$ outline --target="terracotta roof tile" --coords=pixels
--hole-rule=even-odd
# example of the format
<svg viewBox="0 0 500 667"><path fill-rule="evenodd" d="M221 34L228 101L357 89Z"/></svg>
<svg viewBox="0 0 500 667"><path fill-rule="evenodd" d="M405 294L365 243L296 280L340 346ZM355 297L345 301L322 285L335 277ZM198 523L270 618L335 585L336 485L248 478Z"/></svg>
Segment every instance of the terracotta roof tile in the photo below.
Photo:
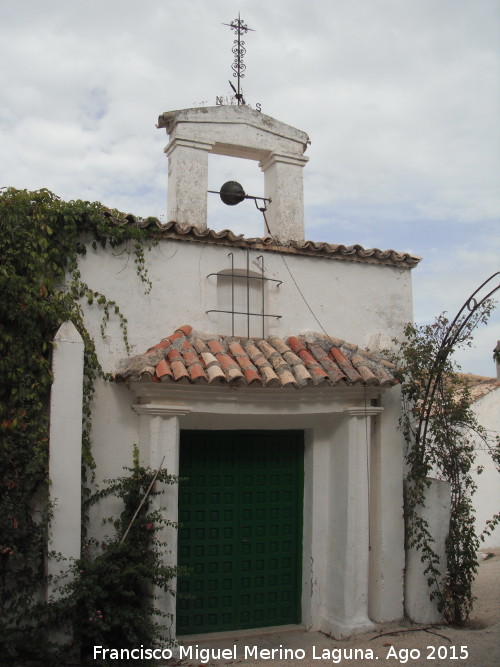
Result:
<svg viewBox="0 0 500 667"><path fill-rule="evenodd" d="M259 374L255 371L251 369L245 369L244 372L244 376L247 384L262 384L262 381Z"/></svg>
<svg viewBox="0 0 500 667"><path fill-rule="evenodd" d="M195 349L191 345L191 344L186 341L182 347L181 352L185 362L188 365L196 364L200 364L198 354Z"/></svg>
<svg viewBox="0 0 500 667"><path fill-rule="evenodd" d="M269 344L266 340L257 340L257 346L260 350L256 349L257 355L255 359L255 363L264 374L266 379L265 386L275 386L290 387L297 386L295 378L291 372L289 366L276 349Z"/></svg>
<svg viewBox="0 0 500 667"><path fill-rule="evenodd" d="M360 373L355 369L353 365L346 357L339 348L334 346L330 348L330 353L331 357L336 363L342 371L346 376L350 382L354 384L362 382L363 379Z"/></svg>
<svg viewBox="0 0 500 667"><path fill-rule="evenodd" d="M226 371L233 370L237 370L238 367L234 360L229 355L221 353L217 353L217 359L219 363L222 370Z"/></svg>
<svg viewBox="0 0 500 667"><path fill-rule="evenodd" d="M196 383L207 383L209 380L200 363L190 365L189 372L189 376L190 380Z"/></svg>
<svg viewBox="0 0 500 667"><path fill-rule="evenodd" d="M296 337L289 337L288 343L292 349L298 356L304 364L304 368L308 371L311 378L314 384L318 384L328 379L328 375L320 366L318 362L306 348L304 344Z"/></svg>
<svg viewBox="0 0 500 667"><path fill-rule="evenodd" d="M182 361L182 357L179 352L179 351L173 348L170 348L166 353L166 357L171 363L175 361Z"/></svg>
<svg viewBox="0 0 500 667"><path fill-rule="evenodd" d="M207 373L209 380L210 384L221 384L226 382L226 377L224 373L221 368L218 365L207 367Z"/></svg>
<svg viewBox="0 0 500 667"><path fill-rule="evenodd" d="M166 381L170 379L173 380L174 378L173 374L171 370L170 365L168 361L163 359L156 365L156 374L158 378L162 381Z"/></svg>
<svg viewBox="0 0 500 667"><path fill-rule="evenodd" d="M254 365L249 358L247 354L239 342L233 340L228 346L230 351L242 369L247 384L258 383L262 384L261 378L256 367Z"/></svg>
<svg viewBox="0 0 500 667"><path fill-rule="evenodd" d="M250 357L254 363L258 366L266 365L270 365L266 359L263 353L253 343L248 340L247 342L246 349Z"/></svg>
<svg viewBox="0 0 500 667"><path fill-rule="evenodd" d="M183 334L187 337L191 334L192 330L192 327L188 325L185 325L176 330L176 334Z"/></svg>
<svg viewBox="0 0 500 667"><path fill-rule="evenodd" d="M272 363L272 359L281 358L279 352L273 347L265 340L260 340L257 344L259 348L267 359Z"/></svg>
<svg viewBox="0 0 500 667"><path fill-rule="evenodd" d="M163 224L157 218L151 217L144 219L130 215L120 218L110 211L106 211L104 215L116 225L132 225L143 228L147 227L156 228L160 237L185 241L209 243L221 245L253 248L257 250L267 250L290 254L311 255L337 259L390 265L411 268L415 267L422 259L418 256L408 253L396 251L392 249L382 250L376 248L366 249L357 244L348 246L323 242L303 241L290 241L284 244L271 237L246 238L242 234L238 235L229 230L216 231L208 228L200 229L193 225L177 223L173 221Z"/></svg>
<svg viewBox="0 0 500 667"><path fill-rule="evenodd" d="M213 366L218 364L216 357L211 353L209 352L200 352L200 357L205 368L207 369Z"/></svg>
<svg viewBox="0 0 500 667"><path fill-rule="evenodd" d="M171 345L171 341L167 339L164 339L154 346L148 350L148 352L156 350L159 350L169 348Z"/></svg>
<svg viewBox="0 0 500 667"><path fill-rule="evenodd" d="M493 382L487 385L478 385L470 389L471 398L473 402L475 402L482 398L489 393L494 390L500 388L500 382Z"/></svg>
<svg viewBox="0 0 500 667"><path fill-rule="evenodd" d="M192 344L198 353L208 353L209 351L207 346L205 342L198 337L194 337Z"/></svg>
<svg viewBox="0 0 500 667"><path fill-rule="evenodd" d="M500 388L500 382L497 378L475 375L477 374L472 374L460 373L459 376L465 383L468 386L472 402L476 402L492 391Z"/></svg>
<svg viewBox="0 0 500 667"><path fill-rule="evenodd" d="M187 370L180 359L171 362L171 367L174 377L175 381L189 380L189 374Z"/></svg>
<svg viewBox="0 0 500 667"><path fill-rule="evenodd" d="M155 367L153 366L145 365L142 371L141 376L142 380L144 376L145 381L149 376L149 379L153 378L154 375L155 377Z"/></svg>
<svg viewBox="0 0 500 667"><path fill-rule="evenodd" d="M380 356L360 349L355 345L319 334L310 334L301 337L291 336L286 341L277 337L266 339L252 339L218 336L205 337L193 334L191 326L183 326L142 354L129 359L115 375L116 380L167 382L199 384L246 385L268 387L301 388L326 382L331 385L343 385L362 384L366 386L391 386L396 384L390 365Z"/></svg>
<svg viewBox="0 0 500 667"><path fill-rule="evenodd" d="M301 364L297 364L292 366L292 370L297 380L297 384L301 387L306 386L313 383L313 379L311 375L307 369Z"/></svg>
<svg viewBox="0 0 500 667"><path fill-rule="evenodd" d="M219 341L215 340L211 340L207 341L209 347L213 354L222 353L224 352L224 348L222 346Z"/></svg>
<svg viewBox="0 0 500 667"><path fill-rule="evenodd" d="M308 345L309 349L316 360L320 363L327 375L331 384L335 384L346 377L346 376L334 361L327 356L327 354L319 344L310 342Z"/></svg>

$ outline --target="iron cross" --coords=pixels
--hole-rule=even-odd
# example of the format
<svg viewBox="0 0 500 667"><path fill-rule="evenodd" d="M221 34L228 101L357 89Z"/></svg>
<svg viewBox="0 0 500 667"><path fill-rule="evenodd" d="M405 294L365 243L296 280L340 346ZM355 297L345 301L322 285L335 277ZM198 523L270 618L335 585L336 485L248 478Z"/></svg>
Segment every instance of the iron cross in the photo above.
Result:
<svg viewBox="0 0 500 667"><path fill-rule="evenodd" d="M234 41L232 51L235 57L232 65L233 77L237 77L237 90L231 82L229 82L231 87L235 93L238 105L245 104L241 87L241 79L245 76L244 73L246 66L243 61L244 56L246 53L245 42L241 40L241 36L246 34L247 31L255 31L248 27L241 18L239 14L237 19L233 20L230 24L222 24L231 28L236 33L237 37Z"/></svg>

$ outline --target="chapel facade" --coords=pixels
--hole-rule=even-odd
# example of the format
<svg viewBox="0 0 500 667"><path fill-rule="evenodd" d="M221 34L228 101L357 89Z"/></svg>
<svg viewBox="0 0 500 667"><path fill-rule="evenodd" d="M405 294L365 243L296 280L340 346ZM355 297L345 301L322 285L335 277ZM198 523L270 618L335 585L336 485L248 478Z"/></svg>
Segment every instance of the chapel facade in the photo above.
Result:
<svg viewBox="0 0 500 667"><path fill-rule="evenodd" d="M81 262L82 279L90 285L105 285L107 297L123 305L133 356L124 358L121 331L111 323L106 338L99 337L99 314L89 307L85 316L105 371L113 373L116 383L98 383L93 415L96 465L102 479L117 476L130 461L133 444L137 442L142 462L154 468L162 466L184 479L157 499L177 528L165 527L166 563L187 567L191 574L172 582L178 594L161 599L162 608L172 616L172 638L201 633L296 624L341 638L404 615L403 437L398 428L400 395L393 368L384 353L412 319L411 271L420 259L407 253L306 241L304 231L303 176L309 139L305 133L243 105L179 110L161 114L158 124L168 134L168 223L155 222L159 242L146 257L152 288L147 296L126 256L100 248L89 250ZM215 233L207 220L208 155L212 153L253 161L263 171L265 208L262 237L247 238L227 230ZM92 530L100 532L96 515Z"/></svg>

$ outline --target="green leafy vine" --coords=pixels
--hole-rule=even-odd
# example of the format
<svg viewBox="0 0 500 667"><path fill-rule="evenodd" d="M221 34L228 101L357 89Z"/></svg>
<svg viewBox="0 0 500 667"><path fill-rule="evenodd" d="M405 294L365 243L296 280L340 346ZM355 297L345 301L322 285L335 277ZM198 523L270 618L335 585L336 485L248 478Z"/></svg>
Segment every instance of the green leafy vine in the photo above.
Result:
<svg viewBox="0 0 500 667"><path fill-rule="evenodd" d="M87 505L93 505L110 496L120 498L124 504L119 518L110 517L103 520L114 528L114 534L99 541L93 539L85 540L82 556L73 566L71 580L60 588L58 598L52 601L46 613L52 628L67 629L68 643L58 645L58 654L66 662L81 659L93 660L93 646L116 647L132 650L140 646L167 646L172 643L168 633L171 619L160 609L156 600L158 590L169 591L171 580L176 571L175 567L163 564L163 553L168 545L160 538L163 527L176 525L166 519L163 509L151 509L151 499L163 493L158 486L177 483L178 478L167 473L165 469L156 471L140 466L137 448L135 448L133 466L125 468L127 474L117 479L105 481L104 487L96 491L87 501ZM136 660L133 664L152 664L149 660Z"/></svg>
<svg viewBox="0 0 500 667"><path fill-rule="evenodd" d="M122 331L125 349L129 351L127 320L116 303L83 282L78 267L78 259L87 252L87 246L121 248L133 257L138 275L148 293L151 287L145 260L145 251L157 243L149 226L136 224L119 213L105 208L102 204L79 201L65 202L44 188L34 192L10 188L0 191L0 381L0 652L5 660L15 657L26 641L23 631L44 575L44 555L49 514L48 493L48 399L52 381L51 356L53 337L62 323L71 319L84 339L84 388L82 466L83 472L94 467L90 436L92 417L91 409L95 382L98 376L108 380L97 357L95 344L85 325L82 304L94 304L102 310L101 335L111 317L117 318Z"/></svg>
<svg viewBox="0 0 500 667"><path fill-rule="evenodd" d="M456 625L463 625L469 617L474 601L472 587L478 565L477 554L481 538L475 533L473 498L476 487L473 475L478 440L486 446L495 461L499 461L499 437L493 440L478 422L472 406L472 399L466 378L460 374L450 352L472 344L473 332L477 325L486 322L493 306L492 301L485 301L473 316L457 320L452 326L444 315L439 316L433 324L421 326L407 325L403 342L398 342L398 352L394 359L399 369L397 375L402 388L403 407L400 425L408 446L407 461L407 490L405 502L405 514L407 530L407 547L419 549L424 565L431 599L435 599L439 610L446 621ZM446 541L446 564L442 564L434 548L434 538L421 511L425 505L430 476L449 482L451 491L451 509L448 535ZM434 397L429 411L428 395L431 374L437 378ZM494 516L486 526L485 533L492 529L499 519ZM452 348L443 347L443 341L453 340Z"/></svg>

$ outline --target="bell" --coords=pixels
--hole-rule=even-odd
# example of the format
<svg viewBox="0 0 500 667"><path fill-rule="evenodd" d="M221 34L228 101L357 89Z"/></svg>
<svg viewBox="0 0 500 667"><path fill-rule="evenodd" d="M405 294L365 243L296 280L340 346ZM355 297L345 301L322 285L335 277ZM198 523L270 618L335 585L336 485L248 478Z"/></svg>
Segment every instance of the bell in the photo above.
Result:
<svg viewBox="0 0 500 667"><path fill-rule="evenodd" d="M220 189L220 197L223 203L230 206L233 206L238 204L245 199L246 195L241 184L235 181L229 181L224 183Z"/></svg>

